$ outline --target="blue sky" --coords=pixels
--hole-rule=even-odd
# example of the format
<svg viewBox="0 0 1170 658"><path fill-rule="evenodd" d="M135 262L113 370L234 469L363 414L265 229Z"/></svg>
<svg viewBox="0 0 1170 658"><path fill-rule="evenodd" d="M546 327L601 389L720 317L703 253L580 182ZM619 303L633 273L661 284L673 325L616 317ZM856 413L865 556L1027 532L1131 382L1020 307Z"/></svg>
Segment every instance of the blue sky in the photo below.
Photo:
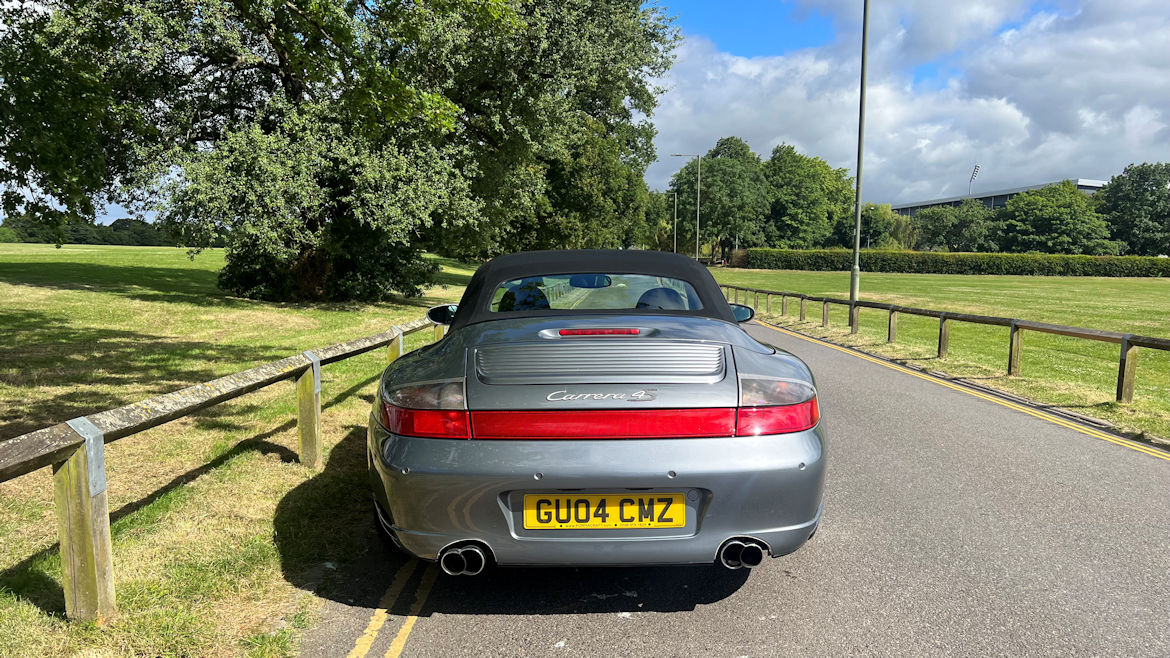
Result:
<svg viewBox="0 0 1170 658"><path fill-rule="evenodd" d="M781 55L794 50L825 45L833 41L835 33L830 17L816 10L799 10L793 3L774 0L748 0L724 3L700 0L665 0L662 4L667 13L676 17L676 23L685 34L705 37L717 45L721 51L745 57Z"/></svg>

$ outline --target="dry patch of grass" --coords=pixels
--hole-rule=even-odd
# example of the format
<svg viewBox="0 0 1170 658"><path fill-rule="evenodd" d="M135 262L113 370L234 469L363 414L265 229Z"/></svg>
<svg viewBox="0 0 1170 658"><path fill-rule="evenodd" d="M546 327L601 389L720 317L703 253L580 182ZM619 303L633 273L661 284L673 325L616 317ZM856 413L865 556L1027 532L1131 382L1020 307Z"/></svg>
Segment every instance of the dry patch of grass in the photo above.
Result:
<svg viewBox="0 0 1170 658"><path fill-rule="evenodd" d="M363 446L364 427L385 353L380 350L323 368L324 469L313 471L296 462L295 394L291 383L283 383L106 446L118 617L103 628L65 620L50 473L46 469L0 485L0 655L288 655L294 652L297 631L310 625L319 602L314 593L325 563L339 563L361 556L370 525ZM0 296L9 293L0 309L8 334L0 358L0 440L28 430L216 377L307 349L371 334L418 317L428 305L458 298L460 274L448 272L443 297L396 304L342 305L278 305L229 298L213 288L217 254L193 264L178 250L67 247L59 252L21 245L0 245ZM407 341L412 349L430 338L418 333Z"/></svg>

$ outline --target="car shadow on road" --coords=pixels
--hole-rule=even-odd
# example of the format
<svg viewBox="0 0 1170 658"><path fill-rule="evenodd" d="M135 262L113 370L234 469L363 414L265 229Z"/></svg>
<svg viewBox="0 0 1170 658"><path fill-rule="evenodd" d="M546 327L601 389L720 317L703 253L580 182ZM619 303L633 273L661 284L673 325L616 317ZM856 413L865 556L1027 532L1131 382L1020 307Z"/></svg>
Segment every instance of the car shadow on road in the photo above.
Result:
<svg viewBox="0 0 1170 658"><path fill-rule="evenodd" d="M382 541L375 528L368 484L364 426L352 426L346 436L330 450L322 472L289 492L278 504L274 521L276 545L285 579L296 586L345 605L378 608L397 571L411 559ZM693 610L696 606L718 602L734 594L750 577L747 570L732 571L714 566L677 567L569 568L491 568L477 577L448 577L441 573L419 614L566 614ZM413 597L407 592L398 598L409 602ZM406 587L415 588L418 574Z"/></svg>

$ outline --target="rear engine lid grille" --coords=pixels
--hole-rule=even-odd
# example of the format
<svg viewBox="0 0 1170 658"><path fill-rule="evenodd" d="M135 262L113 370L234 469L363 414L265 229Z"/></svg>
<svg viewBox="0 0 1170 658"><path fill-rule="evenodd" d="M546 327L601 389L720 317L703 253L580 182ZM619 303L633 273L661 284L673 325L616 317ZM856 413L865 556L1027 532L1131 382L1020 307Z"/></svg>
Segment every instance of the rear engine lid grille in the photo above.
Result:
<svg viewBox="0 0 1170 658"><path fill-rule="evenodd" d="M478 348L475 353L475 365L480 380L488 384L619 383L713 383L724 379L727 358L725 346L719 344L697 343L630 341L610 338L586 342L528 343L490 346Z"/></svg>

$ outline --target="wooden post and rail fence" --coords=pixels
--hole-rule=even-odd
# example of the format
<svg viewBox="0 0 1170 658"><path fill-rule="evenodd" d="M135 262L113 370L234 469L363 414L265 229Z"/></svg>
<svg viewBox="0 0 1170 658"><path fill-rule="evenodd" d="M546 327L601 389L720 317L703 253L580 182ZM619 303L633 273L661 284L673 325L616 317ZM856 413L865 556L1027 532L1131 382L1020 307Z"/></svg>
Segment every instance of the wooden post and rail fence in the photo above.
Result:
<svg viewBox="0 0 1170 658"><path fill-rule="evenodd" d="M433 326L429 320L423 319L378 334L303 353L129 405L84 416L0 442L0 482L52 465L55 503L62 560L62 577L67 616L71 619L92 621L101 624L116 614L104 451L103 445L286 380L296 379L298 445L300 462L315 469L321 457L321 408L320 391L321 367L388 345L388 363L404 354L404 336ZM446 333L444 325L434 325L434 337L437 341Z"/></svg>
<svg viewBox="0 0 1170 658"><path fill-rule="evenodd" d="M1143 348L1170 351L1170 339L1150 337L1111 331L1037 322L1010 318L916 308L897 305L863 301L851 305L850 300L806 295L788 291L766 290L725 285L726 299L738 301L742 290L746 304L749 292L755 295L755 309L759 310L759 295L765 295L765 308L770 312L772 295L781 296L781 315L787 315L787 298L792 297L800 300L800 321L806 320L806 301L823 303L821 325L828 328L830 304L848 306L850 330L854 335L858 332L861 308L881 309L888 313L887 342L895 342L897 338L897 326L899 314L938 318L939 322L937 354L940 359L946 357L949 350L951 321L1009 327L1007 374L1018 375L1020 371L1021 341L1023 330L1118 344L1120 348L1116 393L1116 401L1126 403L1132 402L1136 372L1138 348Z"/></svg>

